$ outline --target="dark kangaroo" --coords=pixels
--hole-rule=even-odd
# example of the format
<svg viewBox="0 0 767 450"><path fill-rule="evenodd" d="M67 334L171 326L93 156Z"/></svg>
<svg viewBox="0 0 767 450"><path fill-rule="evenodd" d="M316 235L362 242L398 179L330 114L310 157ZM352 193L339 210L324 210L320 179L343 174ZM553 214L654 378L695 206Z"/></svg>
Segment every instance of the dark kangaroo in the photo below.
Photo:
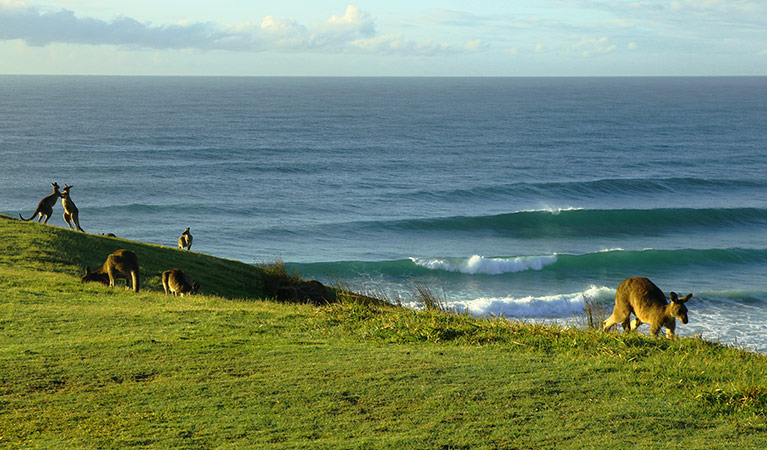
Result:
<svg viewBox="0 0 767 450"><path fill-rule="evenodd" d="M643 323L649 323L651 335L657 335L662 327L666 327L666 335L669 339L674 336L675 322L677 318L684 324L688 323L688 311L684 303L691 299L692 293L680 299L675 292L670 292L671 303L667 303L665 296L661 290L647 278L639 277L625 279L619 286L616 293L616 299L613 313L603 324L603 328L606 332L617 323L621 323L625 332L629 332L634 330ZM636 320L630 321L631 312L636 316Z"/></svg>
<svg viewBox="0 0 767 450"><path fill-rule="evenodd" d="M178 240L178 247L183 249L190 250L192 243L193 238L190 233L190 229L191 228L187 227Z"/></svg>
<svg viewBox="0 0 767 450"><path fill-rule="evenodd" d="M162 273L162 281L165 294L173 293L174 297L176 295L184 296L186 294L190 295L197 293L200 287L198 283L193 281L190 275L185 273L179 269L175 268Z"/></svg>
<svg viewBox="0 0 767 450"><path fill-rule="evenodd" d="M50 184L53 186L53 193L43 198L39 203L36 210L29 219L24 219L19 213L20 220L31 221L36 216L38 216L38 222L40 222L44 216L46 221L42 222L47 224L57 200L61 195L58 184L54 182Z"/></svg>
<svg viewBox="0 0 767 450"><path fill-rule="evenodd" d="M70 196L70 189L74 186L66 185L66 183L60 195L62 200L62 205L64 209L63 217L65 221L71 229L75 229L73 222L78 231L84 232L79 223L79 211Z"/></svg>
<svg viewBox="0 0 767 450"><path fill-rule="evenodd" d="M139 292L140 275L139 272L139 262L137 256L134 252L124 249L120 249L109 255L101 268L95 271L91 271L90 267L86 266L86 273L81 277L81 282L88 282L93 281L100 282L111 287L115 287L115 280L119 278L126 280L126 289L130 288L130 282L132 282L134 292Z"/></svg>

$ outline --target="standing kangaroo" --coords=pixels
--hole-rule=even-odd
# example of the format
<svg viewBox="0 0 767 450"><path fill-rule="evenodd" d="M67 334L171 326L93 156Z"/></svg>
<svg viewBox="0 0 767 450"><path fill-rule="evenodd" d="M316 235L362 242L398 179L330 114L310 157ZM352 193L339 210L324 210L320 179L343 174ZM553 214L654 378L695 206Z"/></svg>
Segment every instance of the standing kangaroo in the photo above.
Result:
<svg viewBox="0 0 767 450"><path fill-rule="evenodd" d="M200 285L192 280L191 276L176 268L175 268L162 273L162 283L166 295L171 293L182 296L186 294L195 294L199 290Z"/></svg>
<svg viewBox="0 0 767 450"><path fill-rule="evenodd" d="M71 229L75 229L72 223L73 221L78 231L84 232L79 223L79 211L70 196L70 189L74 186L66 185L66 183L60 195L62 200L62 205L64 209L63 217L65 221Z"/></svg>
<svg viewBox="0 0 767 450"><path fill-rule="evenodd" d="M190 229L191 228L187 227L182 234L178 239L178 248L186 248L186 250L190 250L192 243L193 238L190 233Z"/></svg>
<svg viewBox="0 0 767 450"><path fill-rule="evenodd" d="M114 287L116 278L126 279L126 289L130 288L130 280L132 283L134 292L139 292L139 285L140 279L138 258L134 252L128 250L120 249L109 255L101 268L92 272L88 266L86 266L86 273L81 277L81 282L96 281Z"/></svg>
<svg viewBox="0 0 767 450"><path fill-rule="evenodd" d="M661 290L647 278L639 277L632 277L623 281L617 289L614 309L612 314L603 324L603 328L606 332L617 323L621 323L625 332L629 332L634 330L643 323L650 323L650 334L657 335L662 327L666 327L666 335L669 339L674 336L675 322L677 318L684 324L688 324L687 307L683 304L691 298L692 293L680 299L675 292L670 292L671 304L667 303L665 296ZM631 312L636 316L636 320L630 321Z"/></svg>
<svg viewBox="0 0 767 450"><path fill-rule="evenodd" d="M38 224L42 219L44 215L46 220L42 223L47 223L52 213L57 200L61 195L58 184L54 182L50 184L53 186L53 193L43 198L39 203L35 211L29 219L24 219L19 213L20 220L31 221L36 216L38 216Z"/></svg>

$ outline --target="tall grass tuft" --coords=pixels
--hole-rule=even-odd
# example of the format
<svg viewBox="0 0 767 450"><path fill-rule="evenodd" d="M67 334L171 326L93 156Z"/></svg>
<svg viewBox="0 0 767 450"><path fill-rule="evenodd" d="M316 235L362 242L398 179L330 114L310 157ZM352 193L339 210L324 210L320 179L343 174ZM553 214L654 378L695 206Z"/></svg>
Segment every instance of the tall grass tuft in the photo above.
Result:
<svg viewBox="0 0 767 450"><path fill-rule="evenodd" d="M339 301L350 303L386 305L402 306L402 301L400 296L396 293L389 292L379 287L359 286L354 287L336 277L335 282L335 290L337 291Z"/></svg>
<svg viewBox="0 0 767 450"><path fill-rule="evenodd" d="M441 298L434 294L430 287L420 282L414 282L414 288L413 295L416 303L422 306L426 310L446 312L448 311L447 302L445 296Z"/></svg>
<svg viewBox="0 0 767 450"><path fill-rule="evenodd" d="M585 309L584 313L584 327L587 329L601 329L604 321L608 317L606 305L584 295L583 297Z"/></svg>
<svg viewBox="0 0 767 450"><path fill-rule="evenodd" d="M295 272L292 273L288 272L287 268L283 260L279 257L274 259L276 260L270 262L262 261L255 265L262 270L266 278L277 280L301 280L300 276Z"/></svg>

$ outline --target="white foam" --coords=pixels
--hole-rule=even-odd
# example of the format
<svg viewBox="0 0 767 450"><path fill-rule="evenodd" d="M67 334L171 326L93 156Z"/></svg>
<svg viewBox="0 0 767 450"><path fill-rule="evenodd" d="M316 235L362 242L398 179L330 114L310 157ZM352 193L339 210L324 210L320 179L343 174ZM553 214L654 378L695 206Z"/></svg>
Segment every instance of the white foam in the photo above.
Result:
<svg viewBox="0 0 767 450"><path fill-rule="evenodd" d="M438 259L416 258L411 257L410 260L417 265L428 269L462 273L467 274L485 274L496 275L506 273L512 273L530 270L540 270L545 266L557 262L557 255L515 257L513 258L488 258L478 255L474 255L467 259Z"/></svg>
<svg viewBox="0 0 767 450"><path fill-rule="evenodd" d="M575 314L582 313L585 309L584 299L588 298L597 302L610 304L615 295L615 289L604 287L593 286L582 292L536 297L532 296L524 297L485 297L461 301L449 302L448 306L477 315L488 315L523 318L570 318Z"/></svg>
<svg viewBox="0 0 767 450"><path fill-rule="evenodd" d="M539 209L522 210L518 212L529 212L527 213L536 212L545 212L549 213L553 215L558 215L563 212L576 211L581 211L585 208L577 207L568 207L562 208L548 207L544 207Z"/></svg>

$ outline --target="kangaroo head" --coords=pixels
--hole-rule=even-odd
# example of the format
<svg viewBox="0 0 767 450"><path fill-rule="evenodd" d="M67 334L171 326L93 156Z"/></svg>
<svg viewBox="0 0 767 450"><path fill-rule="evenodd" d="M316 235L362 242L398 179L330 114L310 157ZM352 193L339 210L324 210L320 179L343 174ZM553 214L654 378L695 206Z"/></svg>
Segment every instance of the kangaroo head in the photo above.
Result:
<svg viewBox="0 0 767 450"><path fill-rule="evenodd" d="M91 271L90 267L86 265L85 269L85 273L81 278L81 282L98 281L99 281L98 274Z"/></svg>
<svg viewBox="0 0 767 450"><path fill-rule="evenodd" d="M192 293L197 293L200 287L199 283L195 282L193 282L192 287Z"/></svg>
<svg viewBox="0 0 767 450"><path fill-rule="evenodd" d="M688 310L684 303L688 301L692 296L692 294L688 294L687 296L680 298L678 296L675 292L670 292L670 298L671 302L670 307L670 315L675 318L679 319L683 324L688 324Z"/></svg>
<svg viewBox="0 0 767 450"><path fill-rule="evenodd" d="M52 182L51 184L54 190L54 192L59 192L59 186L56 182Z"/></svg>

